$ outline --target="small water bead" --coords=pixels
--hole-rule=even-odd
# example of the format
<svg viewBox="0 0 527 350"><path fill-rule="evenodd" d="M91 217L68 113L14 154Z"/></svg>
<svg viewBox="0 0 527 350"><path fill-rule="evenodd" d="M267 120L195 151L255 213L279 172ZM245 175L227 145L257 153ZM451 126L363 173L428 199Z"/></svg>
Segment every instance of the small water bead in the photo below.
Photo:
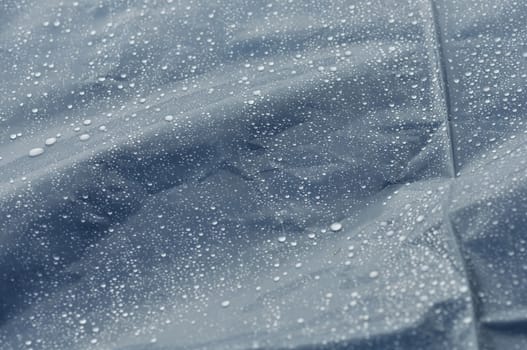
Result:
<svg viewBox="0 0 527 350"><path fill-rule="evenodd" d="M419 215L416 220L419 224L420 222L424 221L424 217L423 215Z"/></svg>
<svg viewBox="0 0 527 350"><path fill-rule="evenodd" d="M168 115L164 117L164 120L168 122L170 122L174 120L174 117L172 115Z"/></svg>
<svg viewBox="0 0 527 350"><path fill-rule="evenodd" d="M369 273L369 277L373 279L377 278L379 276L379 272L377 271L372 271Z"/></svg>
<svg viewBox="0 0 527 350"><path fill-rule="evenodd" d="M103 132L107 131L107 127L105 125L101 125L99 128L99 130Z"/></svg>
<svg viewBox="0 0 527 350"><path fill-rule="evenodd" d="M83 134L79 136L79 139L82 141L86 141L90 139L90 135L88 134Z"/></svg>
<svg viewBox="0 0 527 350"><path fill-rule="evenodd" d="M57 140L55 137L50 137L45 140L45 145L47 146L51 146L55 144Z"/></svg>
<svg viewBox="0 0 527 350"><path fill-rule="evenodd" d="M230 303L230 301L228 300L224 300L226 301L222 301L221 304L222 307L225 308L229 307Z"/></svg>
<svg viewBox="0 0 527 350"><path fill-rule="evenodd" d="M87 126L90 125L91 125L92 121L89 119L87 119L83 121L83 125Z"/></svg>
<svg viewBox="0 0 527 350"><path fill-rule="evenodd" d="M337 222L334 223L330 225L330 229L331 231L336 232L340 231L342 228L342 224Z"/></svg>
<svg viewBox="0 0 527 350"><path fill-rule="evenodd" d="M281 243L284 243L286 241L286 237L285 236L282 236L278 237L278 241Z"/></svg>
<svg viewBox="0 0 527 350"><path fill-rule="evenodd" d="M35 148L34 148L29 151L29 156L32 157L36 157L44 153L44 149L39 147Z"/></svg>

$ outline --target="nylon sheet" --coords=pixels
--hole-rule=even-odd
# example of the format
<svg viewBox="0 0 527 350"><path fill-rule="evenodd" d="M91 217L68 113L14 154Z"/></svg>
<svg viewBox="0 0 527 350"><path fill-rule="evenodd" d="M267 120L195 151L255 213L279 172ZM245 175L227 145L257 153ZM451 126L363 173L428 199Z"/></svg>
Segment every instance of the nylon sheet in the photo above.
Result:
<svg viewBox="0 0 527 350"><path fill-rule="evenodd" d="M527 350L527 3L520 0L363 0L114 0L1 0L0 5L0 350L30 350L328 349Z"/></svg>

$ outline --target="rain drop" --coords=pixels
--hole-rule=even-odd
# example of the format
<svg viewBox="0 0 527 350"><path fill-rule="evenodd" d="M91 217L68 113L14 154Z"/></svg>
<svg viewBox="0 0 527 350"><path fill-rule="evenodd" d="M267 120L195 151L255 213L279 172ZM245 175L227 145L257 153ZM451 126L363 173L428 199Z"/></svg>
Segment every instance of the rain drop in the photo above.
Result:
<svg viewBox="0 0 527 350"><path fill-rule="evenodd" d="M330 230L334 232L337 232L341 230L342 228L342 224L337 222L330 225Z"/></svg>
<svg viewBox="0 0 527 350"><path fill-rule="evenodd" d="M55 144L57 140L55 137L50 137L45 140L45 145L47 146L51 146Z"/></svg>
<svg viewBox="0 0 527 350"><path fill-rule="evenodd" d="M86 141L90 139L90 135L88 134L83 134L79 136L79 139L82 141Z"/></svg>
<svg viewBox="0 0 527 350"><path fill-rule="evenodd" d="M34 148L29 151L29 156L31 157L35 157L40 155L44 153L44 149L43 148L37 147L38 148Z"/></svg>

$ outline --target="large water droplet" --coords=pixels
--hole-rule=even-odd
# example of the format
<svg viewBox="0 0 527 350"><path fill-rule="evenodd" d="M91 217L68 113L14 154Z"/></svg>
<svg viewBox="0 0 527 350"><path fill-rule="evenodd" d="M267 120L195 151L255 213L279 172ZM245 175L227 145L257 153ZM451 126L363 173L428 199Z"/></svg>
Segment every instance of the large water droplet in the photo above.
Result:
<svg viewBox="0 0 527 350"><path fill-rule="evenodd" d="M80 135L79 139L82 141L86 141L90 139L90 135L88 134L84 134Z"/></svg>
<svg viewBox="0 0 527 350"><path fill-rule="evenodd" d="M31 157L35 157L40 155L44 153L44 149L43 148L37 147L38 148L34 148L29 151L29 156Z"/></svg>
<svg viewBox="0 0 527 350"><path fill-rule="evenodd" d="M342 228L342 224L337 222L330 225L330 230L334 232L337 232L341 230Z"/></svg>

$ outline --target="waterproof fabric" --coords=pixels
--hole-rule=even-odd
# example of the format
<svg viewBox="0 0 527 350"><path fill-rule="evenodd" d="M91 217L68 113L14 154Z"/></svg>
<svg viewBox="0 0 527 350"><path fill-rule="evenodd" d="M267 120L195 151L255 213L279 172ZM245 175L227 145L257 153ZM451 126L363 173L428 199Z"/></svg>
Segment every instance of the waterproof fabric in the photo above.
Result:
<svg viewBox="0 0 527 350"><path fill-rule="evenodd" d="M2 0L0 10L0 349L113 349L118 350L209 349L527 349L527 147L526 142L527 3L519 0L303 0L266 1L218 0L36 1Z"/></svg>

